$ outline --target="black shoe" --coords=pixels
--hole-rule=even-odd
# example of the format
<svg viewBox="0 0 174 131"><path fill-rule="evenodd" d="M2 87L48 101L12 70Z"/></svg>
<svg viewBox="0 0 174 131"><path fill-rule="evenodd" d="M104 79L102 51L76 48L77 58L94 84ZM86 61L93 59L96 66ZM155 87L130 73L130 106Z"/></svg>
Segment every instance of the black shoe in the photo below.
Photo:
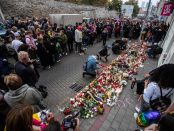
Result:
<svg viewBox="0 0 174 131"><path fill-rule="evenodd" d="M132 80L131 89L133 89L136 83L136 78L133 78Z"/></svg>
<svg viewBox="0 0 174 131"><path fill-rule="evenodd" d="M47 87L43 85L39 85L39 88L43 89L47 89Z"/></svg>

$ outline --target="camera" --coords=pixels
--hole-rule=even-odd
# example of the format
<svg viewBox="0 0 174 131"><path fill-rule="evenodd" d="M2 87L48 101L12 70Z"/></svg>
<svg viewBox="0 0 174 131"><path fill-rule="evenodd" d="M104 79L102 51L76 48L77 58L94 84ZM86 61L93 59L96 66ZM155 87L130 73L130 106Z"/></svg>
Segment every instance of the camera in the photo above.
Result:
<svg viewBox="0 0 174 131"><path fill-rule="evenodd" d="M77 118L79 115L79 111L77 111L73 112L70 116L69 114L67 117L65 117L62 123L62 125L66 130L71 128L74 129L75 129L75 128L77 125L77 120L74 118Z"/></svg>

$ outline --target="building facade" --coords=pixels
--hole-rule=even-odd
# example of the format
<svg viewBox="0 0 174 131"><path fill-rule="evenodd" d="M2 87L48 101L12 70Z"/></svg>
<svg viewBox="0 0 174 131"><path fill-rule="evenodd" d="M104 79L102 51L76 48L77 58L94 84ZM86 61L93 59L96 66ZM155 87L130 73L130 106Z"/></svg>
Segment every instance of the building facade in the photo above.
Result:
<svg viewBox="0 0 174 131"><path fill-rule="evenodd" d="M161 45L163 49L163 51L160 57L158 62L158 66L169 63L174 63L174 10L173 13L168 17L166 23L167 21L170 26L167 33L165 38Z"/></svg>

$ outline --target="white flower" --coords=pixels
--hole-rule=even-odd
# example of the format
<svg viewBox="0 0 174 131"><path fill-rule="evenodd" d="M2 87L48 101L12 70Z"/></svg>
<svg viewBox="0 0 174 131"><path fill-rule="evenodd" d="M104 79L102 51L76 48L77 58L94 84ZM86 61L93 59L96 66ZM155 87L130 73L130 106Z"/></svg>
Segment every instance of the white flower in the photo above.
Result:
<svg viewBox="0 0 174 131"><path fill-rule="evenodd" d="M119 83L122 85L126 86L127 84L128 83L124 80L123 80Z"/></svg>

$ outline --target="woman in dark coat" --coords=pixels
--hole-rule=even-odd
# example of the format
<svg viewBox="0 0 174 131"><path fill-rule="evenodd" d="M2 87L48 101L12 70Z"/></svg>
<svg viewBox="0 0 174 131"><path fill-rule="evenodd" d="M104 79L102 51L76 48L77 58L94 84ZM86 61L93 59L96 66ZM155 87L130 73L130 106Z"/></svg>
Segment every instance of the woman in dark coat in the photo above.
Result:
<svg viewBox="0 0 174 131"><path fill-rule="evenodd" d="M54 62L53 61L53 52L51 43L49 35L48 35L43 31L42 30L43 39L43 43L47 51L48 64L49 66L53 66Z"/></svg>
<svg viewBox="0 0 174 131"><path fill-rule="evenodd" d="M41 64L43 67L43 68L47 68L45 67L49 66L48 59L48 51L43 43L43 39L42 38L38 38L38 39L37 43L38 41L37 49L37 53L40 60Z"/></svg>

